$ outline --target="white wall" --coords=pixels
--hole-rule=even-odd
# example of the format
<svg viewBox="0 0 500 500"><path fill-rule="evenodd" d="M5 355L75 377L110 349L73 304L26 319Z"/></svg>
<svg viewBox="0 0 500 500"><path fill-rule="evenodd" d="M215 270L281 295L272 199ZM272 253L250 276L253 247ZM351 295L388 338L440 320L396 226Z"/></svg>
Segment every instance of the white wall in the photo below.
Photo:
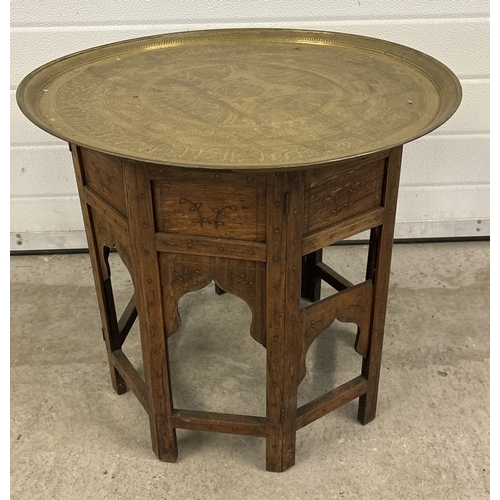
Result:
<svg viewBox="0 0 500 500"><path fill-rule="evenodd" d="M460 79L463 89L462 105L450 121L433 133L405 146L397 231L398 237L469 236L489 234L489 3L485 0L305 0L299 2L283 0L193 0L189 1L155 0L11 0L11 225L13 250L86 246L70 155L66 144L36 128L18 110L15 100L16 87L25 75L43 63L75 51L110 42L152 34L189 30L231 27L273 27L315 29L347 32L382 38L410 46L434 56L450 67Z"/></svg>

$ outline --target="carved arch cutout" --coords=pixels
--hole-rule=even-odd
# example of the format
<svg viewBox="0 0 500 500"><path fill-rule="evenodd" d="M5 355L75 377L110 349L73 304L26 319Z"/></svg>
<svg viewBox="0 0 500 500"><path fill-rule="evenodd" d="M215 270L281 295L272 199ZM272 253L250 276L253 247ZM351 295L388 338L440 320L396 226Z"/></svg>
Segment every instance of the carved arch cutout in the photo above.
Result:
<svg viewBox="0 0 500 500"><path fill-rule="evenodd" d="M250 331L252 337L258 342L265 347L265 318L260 299L265 292L265 268L262 263L242 261L234 259L221 259L214 257L170 255L160 254L160 273L164 314L167 336L171 335L179 329L181 321L178 309L179 300L187 293L199 290L213 282L219 287L243 300L251 310L252 316Z"/></svg>
<svg viewBox="0 0 500 500"><path fill-rule="evenodd" d="M358 326L352 322L341 322L335 319L311 344L304 361L305 366L304 375L297 388L298 407L306 405L358 377L362 371L363 359L352 347Z"/></svg>
<svg viewBox="0 0 500 500"><path fill-rule="evenodd" d="M302 342L300 354L298 385L306 375L306 357L309 349L314 340L336 320L346 323L354 323L359 327L354 346L357 353L364 357L367 357L371 317L373 286L372 281L369 280L347 289L334 295L315 303L301 311L302 318L300 328Z"/></svg>
<svg viewBox="0 0 500 500"><path fill-rule="evenodd" d="M92 210L91 218L94 235L98 250L98 255L103 271L107 272L109 278L110 272L108 261L109 253L112 249L116 249L117 252L128 271L134 283L134 277L132 259L129 252L130 245L128 236L113 227L113 225L96 212Z"/></svg>
<svg viewBox="0 0 500 500"><path fill-rule="evenodd" d="M135 300L135 287L132 263L128 250L129 244L127 235L115 229L113 225L96 212L92 211L91 220L97 252L97 257L101 273L103 297L105 303L107 327L111 351L121 349L138 316ZM112 272L110 262L110 253L115 249L132 282L132 293L128 296L127 301L122 304L120 300L116 303L116 299L113 289L117 282L112 277ZM122 314L118 317L117 312Z"/></svg>
<svg viewBox="0 0 500 500"><path fill-rule="evenodd" d="M265 403L266 355L264 349L249 334L252 317L252 313L247 303L235 295L227 293L222 296L217 295L214 290L214 286L211 281L207 286L196 291L185 293L181 298L178 306L182 324L178 331L169 338L169 358L173 399L176 407L210 412L248 414L257 415L265 413Z"/></svg>

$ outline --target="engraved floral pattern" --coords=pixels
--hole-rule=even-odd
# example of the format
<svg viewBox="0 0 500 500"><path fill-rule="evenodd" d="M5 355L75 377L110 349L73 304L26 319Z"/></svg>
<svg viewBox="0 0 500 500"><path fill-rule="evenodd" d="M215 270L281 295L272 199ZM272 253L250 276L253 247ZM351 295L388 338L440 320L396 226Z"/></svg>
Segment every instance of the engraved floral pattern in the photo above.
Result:
<svg viewBox="0 0 500 500"><path fill-rule="evenodd" d="M125 65L120 57L110 57L101 64L86 64L78 72L62 70L50 87L40 93L40 107L55 134L68 135L68 126L77 133L80 141L98 146L104 150L166 163L206 165L249 166L302 164L361 154L377 147L388 147L424 130L438 113L441 100L437 98L435 83L417 66L411 66L392 57L388 58L377 50L345 50L345 45L328 36L310 39L311 44L294 44L296 32L282 33L270 43L219 43L220 35L213 35L207 45L201 37L197 42L184 44L182 35L174 42L171 34L152 42L154 50L132 50ZM168 64L171 69L165 74L158 75L158 68ZM398 89L395 94L386 89Z"/></svg>
<svg viewBox="0 0 500 500"><path fill-rule="evenodd" d="M196 203L189 200L185 198L181 198L180 201L181 204L186 203L190 205L190 210L196 212L197 217L193 219L193 223L198 224L203 227L204 223L211 224L217 229L219 226L224 225L224 222L219 219L222 217L228 217L228 210L236 211L238 209L234 206L227 206L220 209L216 208L211 210L215 213L215 217L211 219L203 216L201 211L202 203Z"/></svg>
<svg viewBox="0 0 500 500"><path fill-rule="evenodd" d="M112 193L112 189L111 187L115 178L115 177L110 175L105 172L104 172L98 167L94 165L94 166L98 175L100 184L102 189L104 193L110 194Z"/></svg>
<svg viewBox="0 0 500 500"><path fill-rule="evenodd" d="M200 271L197 269L191 270L186 267L184 267L184 269L182 273L177 273L179 272L174 271L174 275L175 277L172 282L173 283L177 281L183 282L188 281L192 279L193 275L200 275Z"/></svg>
<svg viewBox="0 0 500 500"><path fill-rule="evenodd" d="M322 324L321 330L323 330L323 329L325 321L321 316L321 318L315 321L311 319L310 324L305 333L305 337L309 337L313 332L313 335L316 329L319 324Z"/></svg>
<svg viewBox="0 0 500 500"><path fill-rule="evenodd" d="M245 273L241 273L238 275L231 273L230 278L235 278L238 284L243 284L245 289L246 288L254 289L254 284L252 280L248 280L246 277Z"/></svg>

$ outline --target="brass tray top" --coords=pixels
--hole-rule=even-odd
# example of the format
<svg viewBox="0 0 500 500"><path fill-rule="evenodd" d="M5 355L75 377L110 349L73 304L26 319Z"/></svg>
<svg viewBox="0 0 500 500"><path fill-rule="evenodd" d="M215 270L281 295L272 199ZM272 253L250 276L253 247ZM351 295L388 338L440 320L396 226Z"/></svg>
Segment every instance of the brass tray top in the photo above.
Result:
<svg viewBox="0 0 500 500"><path fill-rule="evenodd" d="M461 88L457 78L446 66L428 55L407 47L378 39L340 33L303 30L267 29L227 29L167 34L129 40L97 47L63 57L34 70L21 83L17 92L18 104L25 115L40 128L66 141L125 158L170 165L234 170L294 168L357 157L406 143L424 135L443 124L456 110L461 100Z"/></svg>

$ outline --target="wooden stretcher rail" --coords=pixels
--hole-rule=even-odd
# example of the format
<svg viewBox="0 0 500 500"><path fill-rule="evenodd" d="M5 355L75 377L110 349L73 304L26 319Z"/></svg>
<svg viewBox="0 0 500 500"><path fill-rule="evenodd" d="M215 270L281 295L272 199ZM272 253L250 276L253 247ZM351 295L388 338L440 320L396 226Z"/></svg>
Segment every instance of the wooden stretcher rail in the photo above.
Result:
<svg viewBox="0 0 500 500"><path fill-rule="evenodd" d="M210 412L174 409L172 413L172 424L174 428L180 428L185 429L227 433L265 437L266 433L266 419L262 417L249 416Z"/></svg>
<svg viewBox="0 0 500 500"><path fill-rule="evenodd" d="M315 266L314 270L316 275L335 289L340 292L355 285L328 266L328 265L322 262L318 262Z"/></svg>
<svg viewBox="0 0 500 500"><path fill-rule="evenodd" d="M352 380L300 407L297 411L296 430L300 429L343 405L361 396L367 392L368 382L362 375Z"/></svg>
<svg viewBox="0 0 500 500"><path fill-rule="evenodd" d="M156 232L155 237L156 247L157 251L164 252L177 253L189 255L201 255L230 258L251 261L266 262L267 248L265 243L254 242L241 240L233 240L200 236L191 236L171 234L162 232Z"/></svg>
<svg viewBox="0 0 500 500"><path fill-rule="evenodd" d="M149 413L149 406L147 394L147 388L145 383L129 360L121 349L112 352L112 358L113 364L125 381L127 387L131 389L146 411Z"/></svg>
<svg viewBox="0 0 500 500"><path fill-rule="evenodd" d="M128 304L123 312L121 317L118 323L118 328L120 340L120 345L124 345L123 344L135 321L138 315L137 310L135 304L135 293L131 298Z"/></svg>

